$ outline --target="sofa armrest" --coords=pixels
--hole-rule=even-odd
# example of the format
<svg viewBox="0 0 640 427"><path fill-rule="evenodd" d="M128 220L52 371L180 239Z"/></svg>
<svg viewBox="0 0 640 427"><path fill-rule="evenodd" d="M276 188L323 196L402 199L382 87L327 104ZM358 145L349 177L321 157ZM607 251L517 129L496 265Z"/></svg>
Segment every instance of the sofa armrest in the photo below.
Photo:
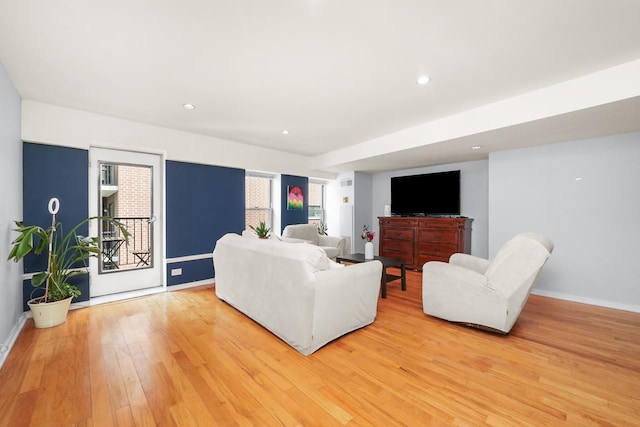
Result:
<svg viewBox="0 0 640 427"><path fill-rule="evenodd" d="M344 250L346 243L346 238L337 236L319 235L319 246L334 247L338 248L339 252L338 256L344 255Z"/></svg>
<svg viewBox="0 0 640 427"><path fill-rule="evenodd" d="M378 260L321 271L315 273L316 278L313 317L313 325L314 347L318 348L339 336L372 323L376 317L382 271L382 265Z"/></svg>
<svg viewBox="0 0 640 427"><path fill-rule="evenodd" d="M455 265L463 267L474 271L483 274L487 271L488 267L491 265L491 261L486 259L467 254L461 253L455 253L449 258L449 263Z"/></svg>

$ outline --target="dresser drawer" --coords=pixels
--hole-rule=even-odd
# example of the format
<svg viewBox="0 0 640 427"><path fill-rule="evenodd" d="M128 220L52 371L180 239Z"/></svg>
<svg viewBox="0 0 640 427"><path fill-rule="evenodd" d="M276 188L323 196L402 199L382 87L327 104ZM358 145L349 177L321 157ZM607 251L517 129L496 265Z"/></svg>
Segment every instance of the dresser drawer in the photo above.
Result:
<svg viewBox="0 0 640 427"><path fill-rule="evenodd" d="M446 261L453 253L457 252L457 246L452 244L443 244L425 243L421 243L419 247L418 253L439 258L445 258Z"/></svg>
<svg viewBox="0 0 640 427"><path fill-rule="evenodd" d="M445 243L452 244L456 245L458 238L458 232L453 230L435 229L420 229L418 232L420 242L426 242Z"/></svg>
<svg viewBox="0 0 640 427"><path fill-rule="evenodd" d="M411 218L387 217L383 218L379 218L379 222L380 226L395 227L416 227L416 221Z"/></svg>
<svg viewBox="0 0 640 427"><path fill-rule="evenodd" d="M382 242L385 250L386 251L392 250L390 251L400 252L413 253L413 242L408 240L404 240L384 238Z"/></svg>
<svg viewBox="0 0 640 427"><path fill-rule="evenodd" d="M428 218L427 220L418 222L417 227L420 228L433 228L456 229L465 228L465 225L468 219L466 218Z"/></svg>
<svg viewBox="0 0 640 427"><path fill-rule="evenodd" d="M404 260L407 267L409 268L414 265L413 251L407 251L391 249L385 247L384 249L380 250L380 255L384 257L396 258Z"/></svg>
<svg viewBox="0 0 640 427"><path fill-rule="evenodd" d="M410 240L413 240L414 236L414 230L405 228L397 228L381 228L381 238L384 239Z"/></svg>

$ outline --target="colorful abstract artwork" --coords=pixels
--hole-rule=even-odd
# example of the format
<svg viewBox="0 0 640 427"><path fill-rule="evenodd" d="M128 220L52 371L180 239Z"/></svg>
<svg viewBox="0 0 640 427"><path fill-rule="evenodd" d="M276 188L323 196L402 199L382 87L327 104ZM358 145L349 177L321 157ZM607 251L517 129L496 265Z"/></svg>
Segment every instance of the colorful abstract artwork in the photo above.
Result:
<svg viewBox="0 0 640 427"><path fill-rule="evenodd" d="M304 195L302 189L298 186L287 186L287 210L302 210L304 202Z"/></svg>

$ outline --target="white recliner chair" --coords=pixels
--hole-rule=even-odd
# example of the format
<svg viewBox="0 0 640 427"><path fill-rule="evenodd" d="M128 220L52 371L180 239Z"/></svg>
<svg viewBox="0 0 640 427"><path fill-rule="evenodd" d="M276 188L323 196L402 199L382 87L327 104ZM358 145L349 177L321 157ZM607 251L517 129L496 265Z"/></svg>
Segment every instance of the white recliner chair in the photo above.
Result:
<svg viewBox="0 0 640 427"><path fill-rule="evenodd" d="M287 225L284 229L282 235L282 241L298 242L303 241L318 246L324 250L329 258L334 259L338 256L344 255L344 250L346 242L346 239L342 237L322 235L318 234L318 228L313 224L296 224L292 225Z"/></svg>
<svg viewBox="0 0 640 427"><path fill-rule="evenodd" d="M553 242L542 234L534 233L521 233L503 245L492 261L466 254L458 253L452 255L448 263L434 261L428 262L423 266L423 313L447 320L506 334L511 330L527 300L534 282L553 249Z"/></svg>

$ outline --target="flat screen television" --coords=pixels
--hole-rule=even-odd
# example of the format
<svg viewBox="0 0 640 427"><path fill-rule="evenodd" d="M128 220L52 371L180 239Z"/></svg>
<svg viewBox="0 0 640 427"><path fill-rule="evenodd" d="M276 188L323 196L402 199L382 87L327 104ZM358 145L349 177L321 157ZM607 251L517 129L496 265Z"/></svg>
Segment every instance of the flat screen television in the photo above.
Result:
<svg viewBox="0 0 640 427"><path fill-rule="evenodd" d="M416 175L391 177L391 214L398 216L453 216L460 215L460 170Z"/></svg>

